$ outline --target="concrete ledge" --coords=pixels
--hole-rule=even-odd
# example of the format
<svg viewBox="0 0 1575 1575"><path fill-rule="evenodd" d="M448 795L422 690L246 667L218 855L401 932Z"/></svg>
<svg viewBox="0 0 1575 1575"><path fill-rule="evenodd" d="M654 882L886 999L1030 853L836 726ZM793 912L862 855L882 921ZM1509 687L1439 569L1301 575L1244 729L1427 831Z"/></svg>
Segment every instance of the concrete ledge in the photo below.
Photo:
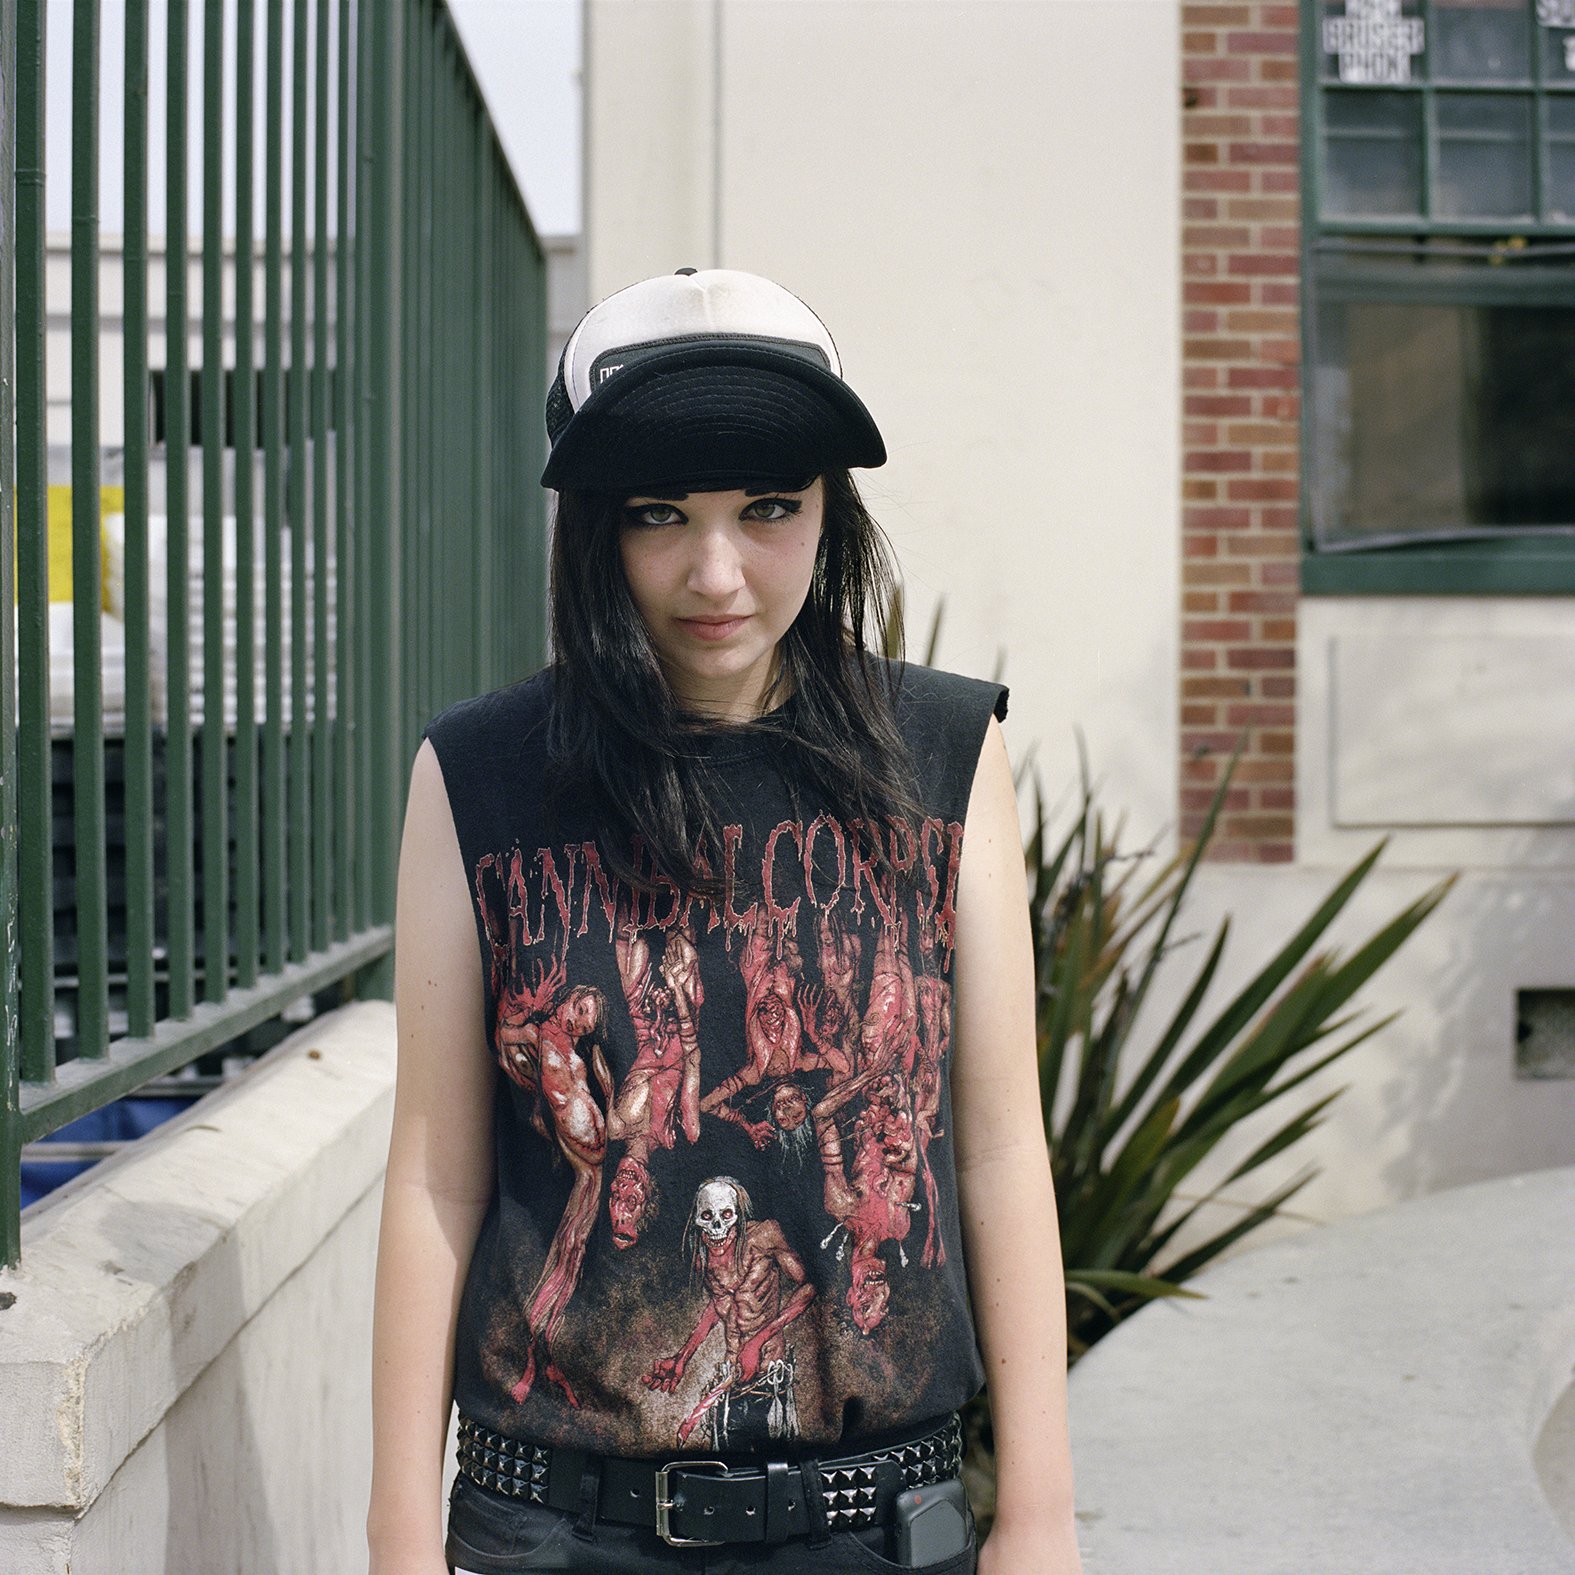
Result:
<svg viewBox="0 0 1575 1575"><path fill-rule="evenodd" d="M235 1083L24 1215L21 1268L0 1274L0 1289L16 1298L0 1315L0 1412L7 1418L7 1447L0 1455L0 1526L17 1532L45 1509L81 1515L220 1354L381 1181L392 1109L395 1036L391 1004L367 1001L322 1017L283 1043ZM298 1439L268 1440L271 1448L295 1449ZM302 1327L294 1337L312 1343L316 1331ZM357 1271L369 1286L371 1262Z"/></svg>
<svg viewBox="0 0 1575 1575"><path fill-rule="evenodd" d="M1194 1282L1208 1300L1154 1304L1102 1342L1072 1372L1070 1398L1080 1529L1087 1575L1307 1575L1568 1575L1575 1565L1568 1491L1575 1429L1564 1424L1575 1354L1575 1169L1540 1172L1455 1190L1315 1230L1234 1260Z"/></svg>

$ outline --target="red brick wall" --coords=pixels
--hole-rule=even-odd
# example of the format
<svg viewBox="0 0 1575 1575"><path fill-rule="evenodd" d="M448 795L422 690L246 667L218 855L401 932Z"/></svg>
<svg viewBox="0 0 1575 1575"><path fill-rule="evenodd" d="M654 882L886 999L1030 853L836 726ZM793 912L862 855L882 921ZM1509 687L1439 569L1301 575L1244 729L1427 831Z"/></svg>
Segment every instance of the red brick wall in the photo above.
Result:
<svg viewBox="0 0 1575 1575"><path fill-rule="evenodd" d="M1297 7L1258 3L1182 5L1183 150L1183 570L1180 794L1183 836L1196 833L1230 753L1244 733L1246 746L1209 854L1214 860L1271 863L1293 858L1295 641L1297 574L1299 271Z"/></svg>

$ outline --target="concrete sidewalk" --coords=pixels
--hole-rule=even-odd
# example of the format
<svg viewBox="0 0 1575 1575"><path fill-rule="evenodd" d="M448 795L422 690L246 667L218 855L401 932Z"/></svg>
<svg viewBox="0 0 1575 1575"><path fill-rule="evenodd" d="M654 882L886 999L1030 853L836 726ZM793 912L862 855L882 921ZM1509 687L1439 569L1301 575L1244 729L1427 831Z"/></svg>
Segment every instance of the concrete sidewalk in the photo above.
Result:
<svg viewBox="0 0 1575 1575"><path fill-rule="evenodd" d="M1208 1299L1154 1303L1102 1342L1072 1371L1070 1398L1081 1541L1088 1575L1568 1575L1575 1563L1575 1168L1540 1172L1451 1191L1316 1230L1238 1258L1192 1282Z"/></svg>

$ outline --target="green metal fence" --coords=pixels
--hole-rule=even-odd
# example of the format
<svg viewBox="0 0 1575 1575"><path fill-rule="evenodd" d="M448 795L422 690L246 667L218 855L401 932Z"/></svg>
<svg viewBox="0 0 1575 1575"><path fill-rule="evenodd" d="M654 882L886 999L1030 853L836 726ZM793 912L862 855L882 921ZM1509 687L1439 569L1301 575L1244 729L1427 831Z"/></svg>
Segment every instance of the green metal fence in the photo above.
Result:
<svg viewBox="0 0 1575 1575"><path fill-rule="evenodd" d="M426 720L447 702L526 674L542 656L544 259L449 16L436 0L205 0L197 60L189 0L163 0L166 101L149 104L149 0L127 0L124 63L101 60L98 0L74 0L72 55L70 574L74 668L71 722L51 736L49 452L46 433L44 168L45 0L0 0L0 322L14 311L15 342L0 334L0 597L17 615L0 619L0 909L5 927L3 1109L0 1113L0 1231L7 1263L18 1259L20 1147L332 985L386 992L398 826L408 765ZM125 625L123 724L111 727L101 675L106 497L100 410L100 151L123 151L123 585L113 599ZM149 121L163 111L165 212L149 215ZM125 125L98 124L100 73L125 71ZM193 167L201 184L201 237L187 233ZM162 533L163 618L150 568ZM190 73L200 72L200 116L189 115Z"/></svg>

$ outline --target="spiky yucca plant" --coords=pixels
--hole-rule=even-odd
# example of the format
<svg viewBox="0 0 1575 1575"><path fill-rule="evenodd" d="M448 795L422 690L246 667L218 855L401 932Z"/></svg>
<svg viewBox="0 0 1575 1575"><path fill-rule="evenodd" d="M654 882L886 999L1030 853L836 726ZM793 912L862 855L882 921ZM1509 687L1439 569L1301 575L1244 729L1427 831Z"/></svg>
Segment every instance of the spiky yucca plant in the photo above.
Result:
<svg viewBox="0 0 1575 1575"><path fill-rule="evenodd" d="M1184 1281L1280 1209L1316 1172L1310 1169L1275 1190L1231 1225L1166 1263L1167 1248L1216 1192L1177 1207L1180 1185L1227 1134L1343 1056L1392 1020L1394 1014L1359 1025L1360 1012L1344 1011L1354 995L1432 911L1453 882L1445 879L1406 907L1345 956L1332 949L1309 954L1379 859L1381 842L1340 879L1303 925L1204 1028L1193 1028L1224 951L1231 921L1223 919L1178 1008L1164 1024L1140 1029L1139 1013L1161 964L1174 952L1176 919L1207 847L1232 774L1227 770L1197 841L1145 879L1143 857L1124 857L1094 804L1085 775L1080 814L1060 843L1051 849L1037 792L1034 828L1025 850L1036 970L1039 1079L1058 1205L1067 1288L1069 1358L1074 1358L1131 1312L1157 1296L1186 1294ZM1291 1147L1317 1126L1339 1090L1319 1096L1272 1127L1220 1184L1228 1187Z"/></svg>

